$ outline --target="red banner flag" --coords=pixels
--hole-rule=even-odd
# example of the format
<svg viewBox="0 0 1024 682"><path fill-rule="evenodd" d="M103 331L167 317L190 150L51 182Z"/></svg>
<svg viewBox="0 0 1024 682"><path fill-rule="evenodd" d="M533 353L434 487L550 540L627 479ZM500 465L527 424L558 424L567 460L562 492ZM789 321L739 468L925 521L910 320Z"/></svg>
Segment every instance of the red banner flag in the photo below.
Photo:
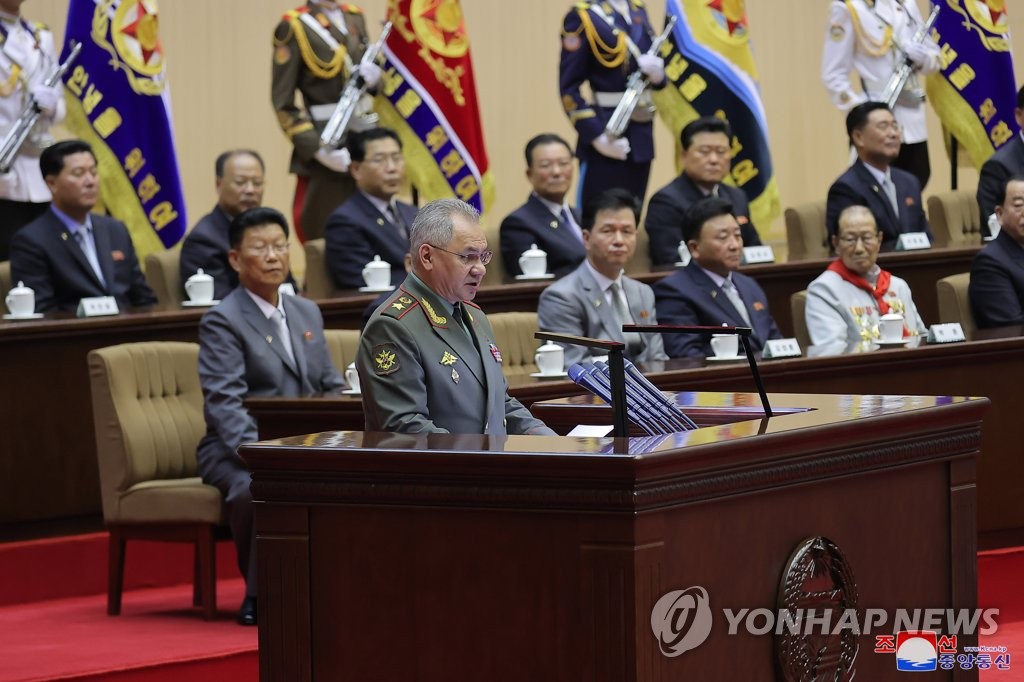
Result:
<svg viewBox="0 0 1024 682"><path fill-rule="evenodd" d="M383 125L393 128L401 138L410 180L425 201L456 196L483 212L493 201L493 184L484 143L470 53L470 46L460 5L457 0L389 0L386 18L394 24L384 47L384 75L375 107Z"/></svg>

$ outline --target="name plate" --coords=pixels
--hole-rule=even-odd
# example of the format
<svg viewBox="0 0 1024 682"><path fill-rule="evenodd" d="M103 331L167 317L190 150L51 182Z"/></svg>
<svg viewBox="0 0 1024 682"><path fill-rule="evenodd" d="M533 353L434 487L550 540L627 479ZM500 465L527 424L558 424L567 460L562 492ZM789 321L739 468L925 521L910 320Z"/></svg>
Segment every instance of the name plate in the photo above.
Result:
<svg viewBox="0 0 1024 682"><path fill-rule="evenodd" d="M928 337L928 343L950 343L966 341L965 334L960 323L943 323L941 324L934 324L929 328Z"/></svg>
<svg viewBox="0 0 1024 682"><path fill-rule="evenodd" d="M902 251L928 249L932 246L925 232L901 233L894 248L898 251Z"/></svg>
<svg viewBox="0 0 1024 682"><path fill-rule="evenodd" d="M771 263L776 262L772 246L762 245L760 246L754 246L744 247L742 251L742 264Z"/></svg>
<svg viewBox="0 0 1024 682"><path fill-rule="evenodd" d="M762 352L762 359L769 359L791 357L800 357L802 354L799 344L795 338L784 338L768 340Z"/></svg>
<svg viewBox="0 0 1024 682"><path fill-rule="evenodd" d="M85 297L80 300L77 310L77 317L90 317L118 315L119 311L116 300L113 296L104 296L100 297Z"/></svg>

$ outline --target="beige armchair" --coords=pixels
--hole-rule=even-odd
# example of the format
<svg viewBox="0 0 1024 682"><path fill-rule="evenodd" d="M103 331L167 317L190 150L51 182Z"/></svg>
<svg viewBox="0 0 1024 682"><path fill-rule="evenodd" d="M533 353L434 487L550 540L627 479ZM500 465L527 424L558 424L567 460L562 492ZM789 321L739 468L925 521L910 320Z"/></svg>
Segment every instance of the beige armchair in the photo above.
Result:
<svg viewBox="0 0 1024 682"><path fill-rule="evenodd" d="M339 372L344 373L348 365L355 361L360 335L360 330L340 329L325 329L324 333L331 359Z"/></svg>
<svg viewBox="0 0 1024 682"><path fill-rule="evenodd" d="M540 329L536 312L507 312L491 314L487 316L495 335L495 339L502 354L503 371L506 376L527 375L538 371L533 357L541 343L533 336Z"/></svg>
<svg viewBox="0 0 1024 682"><path fill-rule="evenodd" d="M802 290L792 294L790 298L791 312L793 323L794 335L800 345L801 349L806 353L807 347L811 345L808 326L807 327L805 313L807 294L807 290Z"/></svg>
<svg viewBox="0 0 1024 682"><path fill-rule="evenodd" d="M966 190L955 190L932 195L927 199L928 218L935 240L935 247L980 245L981 241L981 228L979 207L974 193Z"/></svg>
<svg viewBox="0 0 1024 682"><path fill-rule="evenodd" d="M145 277L150 287L156 295L158 300L157 310L165 311L182 309L183 287L180 276L180 249L176 248L151 252L145 258Z"/></svg>
<svg viewBox="0 0 1024 682"><path fill-rule="evenodd" d="M88 359L104 521L110 536L108 575L108 615L120 614L126 542L135 539L188 542L195 546L194 605L202 605L205 619L212 619L216 612L215 529L223 523L222 496L217 488L203 483L197 474L196 447L205 430L202 396L197 368L198 344L175 342L148 342L117 345L90 351Z"/></svg>
<svg viewBox="0 0 1024 682"><path fill-rule="evenodd" d="M304 249L306 260L306 267L304 287L305 295L309 298L315 300L329 299L337 296L341 293L335 286L326 263L326 243L324 238L308 240L304 245Z"/></svg>
<svg viewBox="0 0 1024 682"><path fill-rule="evenodd" d="M970 273L961 273L939 279L936 284L940 323L959 322L964 332L966 340L972 340L976 331L976 326L970 304L968 292Z"/></svg>
<svg viewBox="0 0 1024 682"><path fill-rule="evenodd" d="M0 261L0 297L6 296L12 287L11 277L10 262L8 261Z"/></svg>
<svg viewBox="0 0 1024 682"><path fill-rule="evenodd" d="M828 258L829 250L825 217L826 213L826 201L817 201L786 208L784 214L787 238L788 260L799 260L819 258Z"/></svg>

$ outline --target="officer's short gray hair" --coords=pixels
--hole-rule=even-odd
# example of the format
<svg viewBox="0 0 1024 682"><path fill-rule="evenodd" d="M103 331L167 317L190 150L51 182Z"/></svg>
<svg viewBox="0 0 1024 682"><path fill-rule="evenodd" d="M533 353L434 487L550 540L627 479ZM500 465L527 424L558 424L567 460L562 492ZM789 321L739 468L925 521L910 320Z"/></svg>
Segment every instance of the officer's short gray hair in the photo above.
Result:
<svg viewBox="0 0 1024 682"><path fill-rule="evenodd" d="M410 231L410 249L415 263L421 244L427 244L442 248L452 240L454 231L454 219L457 214L475 224L480 222L480 214L474 207L459 199L450 198L432 201L419 209Z"/></svg>

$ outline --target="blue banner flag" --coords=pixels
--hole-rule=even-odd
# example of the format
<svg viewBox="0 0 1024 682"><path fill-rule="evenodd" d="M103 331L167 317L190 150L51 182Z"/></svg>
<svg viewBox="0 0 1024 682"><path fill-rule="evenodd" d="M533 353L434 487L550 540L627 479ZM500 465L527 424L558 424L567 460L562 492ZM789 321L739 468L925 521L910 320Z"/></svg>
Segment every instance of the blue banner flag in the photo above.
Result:
<svg viewBox="0 0 1024 682"><path fill-rule="evenodd" d="M1010 47L1006 0L935 0L940 9L933 35L941 49L942 69L927 78L926 90L933 107L945 127L966 150L973 164L979 168L990 155L1018 131L1014 114L1017 90Z"/></svg>
<svg viewBox="0 0 1024 682"><path fill-rule="evenodd" d="M62 62L74 41L82 43L82 51L65 77L68 130L91 144L98 161L102 203L108 213L128 225L140 261L148 253L173 246L186 234L186 214L174 143L163 51L158 35L157 0L70 0Z"/></svg>
<svg viewBox="0 0 1024 682"><path fill-rule="evenodd" d="M683 127L697 117L713 115L727 119L733 132L731 182L743 190L749 199L752 221L764 232L780 214L780 201L769 150L767 123L759 92L744 5L726 0L666 0L666 22L673 15L677 20L671 36L662 46L659 54L664 60L669 86L652 93L660 115L677 139Z"/></svg>

